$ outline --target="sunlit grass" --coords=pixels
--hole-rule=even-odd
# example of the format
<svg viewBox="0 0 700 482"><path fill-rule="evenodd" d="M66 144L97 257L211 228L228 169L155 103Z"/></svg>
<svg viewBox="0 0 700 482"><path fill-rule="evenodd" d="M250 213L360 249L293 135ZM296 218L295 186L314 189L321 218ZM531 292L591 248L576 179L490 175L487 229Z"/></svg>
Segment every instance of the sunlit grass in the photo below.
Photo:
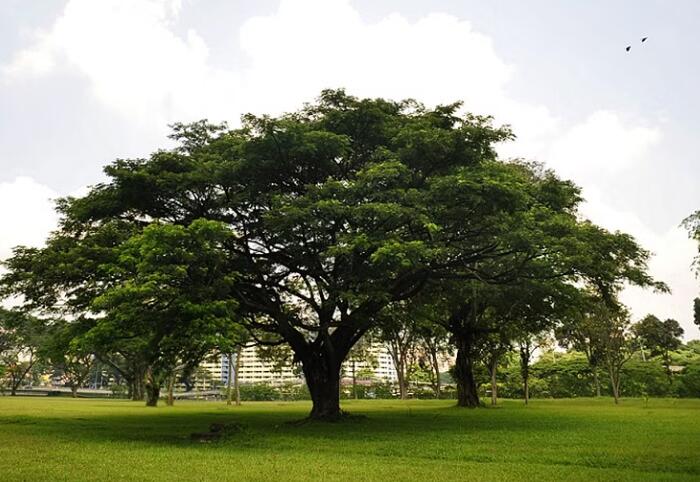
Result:
<svg viewBox="0 0 700 482"><path fill-rule="evenodd" d="M308 403L259 402L231 408L220 402L182 402L174 407L145 408L139 403L120 401L0 397L0 480L269 480L517 480L700 480L700 400L624 400L621 406L614 406L610 399L535 400L526 408L518 401L507 401L496 408L469 410L453 408L451 401L347 401L343 408L362 416L337 424L289 424L304 417L309 409ZM239 422L245 428L222 442L207 445L190 441L189 433L206 431L211 422Z"/></svg>

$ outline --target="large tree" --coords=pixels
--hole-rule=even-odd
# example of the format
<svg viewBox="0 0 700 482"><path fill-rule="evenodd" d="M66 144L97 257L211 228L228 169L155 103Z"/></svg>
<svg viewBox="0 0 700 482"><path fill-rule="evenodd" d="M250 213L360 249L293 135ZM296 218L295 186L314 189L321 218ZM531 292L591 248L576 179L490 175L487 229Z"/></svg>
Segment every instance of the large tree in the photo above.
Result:
<svg viewBox="0 0 700 482"><path fill-rule="evenodd" d="M204 123L176 126L174 137L180 144L177 149L155 153L148 159L120 160L105 169L111 180L72 204L69 216L81 222L159 220L184 225L200 217L224 221L238 238L229 255L239 273L235 296L240 304L240 317L253 329L267 331L290 345L301 364L313 399L312 417L336 419L339 415L339 367L353 345L378 322L376 316L387 304L414 296L429 279L448 275L471 279L505 276L509 269L489 270L480 268L508 255L518 263L515 253L528 251L515 245L517 236L496 243L495 236L505 232L504 216L515 222L512 212L523 211L529 199L521 195L525 180L515 167L496 161L494 143L510 138L510 131L491 127L489 118L457 115L459 104L427 109L416 103L352 98L340 91L324 91L318 103L279 118L245 116L242 129L230 131Z"/></svg>
<svg viewBox="0 0 700 482"><path fill-rule="evenodd" d="M460 114L459 103L429 109L413 101L395 102L379 99L358 99L339 91L324 91L317 102L280 118L245 116L241 128L233 130L203 122L174 126L175 149L158 151L146 159L118 160L104 169L109 179L82 198L64 201L62 231L84 229L87 235L65 237L79 247L95 247L89 239L112 225L116 234L131 230L139 233L145 224L155 222L186 227L200 218L221 222L235 236L226 246L228 269L237 275L230 298L237 303L236 320L245 323L252 331L269 333L272 342L288 343L301 365L313 400L311 418L336 419L341 415L339 400L340 367L353 345L381 321L380 313L387 305L411 299L429 284L454 295L455 305L446 319L465 311L463 294L476 284L511 283L526 277L545 278L570 274L575 263L589 263L594 256L587 229L581 227L575 209L580 199L577 187L529 164L497 161L495 145L512 137L509 129L492 127L491 118ZM16 290L31 294L32 288L58 285L91 310L97 297L108 319L116 313L137 314L124 309L128 300L113 293L125 293L124 272L113 278L96 268L97 276L86 276L82 264L69 266L79 272L68 286L58 270L49 270L46 281L26 283ZM94 249L88 267L114 263L119 249ZM466 342L462 331L458 331L458 348ZM619 258L619 250L607 245L612 255ZM601 272L600 285L605 285L607 273Z"/></svg>

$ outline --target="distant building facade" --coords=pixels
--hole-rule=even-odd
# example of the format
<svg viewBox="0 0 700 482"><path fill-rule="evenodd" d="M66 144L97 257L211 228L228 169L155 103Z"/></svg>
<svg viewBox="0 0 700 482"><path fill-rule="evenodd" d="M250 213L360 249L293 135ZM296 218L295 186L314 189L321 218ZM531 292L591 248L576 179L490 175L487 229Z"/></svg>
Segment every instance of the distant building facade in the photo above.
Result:
<svg viewBox="0 0 700 482"><path fill-rule="evenodd" d="M272 385L299 384L304 382L301 367L285 366L277 370L268 362L260 358L255 347L247 347L242 351L239 377L239 384L250 384L264 383ZM355 374L361 373L365 375L370 371L372 380L387 382L395 382L397 378L396 368L386 346L380 344L372 345L371 351L374 363L358 361L354 363ZM224 355L200 364L200 369L208 374L211 384L222 385L228 385L229 363L229 357ZM342 367L342 374L345 380L352 378L353 362L345 361ZM207 383L199 377L195 384L199 388L206 387ZM234 354L232 360L234 370L236 362Z"/></svg>

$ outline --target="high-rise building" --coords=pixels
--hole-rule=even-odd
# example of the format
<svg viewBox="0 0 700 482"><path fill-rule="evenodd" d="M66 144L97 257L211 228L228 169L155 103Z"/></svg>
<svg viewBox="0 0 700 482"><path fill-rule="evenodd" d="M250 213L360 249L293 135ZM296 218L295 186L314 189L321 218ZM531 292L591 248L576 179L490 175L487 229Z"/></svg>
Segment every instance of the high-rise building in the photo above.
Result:
<svg viewBox="0 0 700 482"><path fill-rule="evenodd" d="M281 385L289 383L299 384L304 382L300 366L285 366L278 370L270 363L260 358L255 347L247 347L242 351L239 378L240 384L264 383L275 385ZM373 359L373 364L365 361L355 361L354 366L355 373L361 373L366 377L367 372L371 373L371 379L379 381L393 382L397 380L395 365L385 345L375 344L369 349ZM224 355L213 360L202 363L200 367L208 373L211 378L211 382L215 381L217 385L226 385L228 381L228 367L229 361L228 356ZM342 368L342 374L344 378L352 378L353 362L345 361ZM235 354L232 358L235 370ZM202 382L198 381L196 386L201 387Z"/></svg>
<svg viewBox="0 0 700 482"><path fill-rule="evenodd" d="M295 370L294 367L285 366L280 370L275 370L271 363L263 360L258 356L257 351L255 347L247 347L242 350L241 355L240 372L238 377L241 384L264 383L275 385L280 385L288 383L302 383L303 379L299 371ZM227 355L222 355L217 359L200 364L200 367L206 370L220 385L228 385L229 359ZM232 355L233 370L236 364L235 355Z"/></svg>
<svg viewBox="0 0 700 482"><path fill-rule="evenodd" d="M379 343L375 343L370 346L367 358L372 361L357 361L347 360L342 364L341 372L344 379L352 379L354 369L356 375L361 374L360 378L369 379L373 381L391 382L392 383L398 380L396 368L392 358L386 346ZM366 374L370 374L369 378Z"/></svg>

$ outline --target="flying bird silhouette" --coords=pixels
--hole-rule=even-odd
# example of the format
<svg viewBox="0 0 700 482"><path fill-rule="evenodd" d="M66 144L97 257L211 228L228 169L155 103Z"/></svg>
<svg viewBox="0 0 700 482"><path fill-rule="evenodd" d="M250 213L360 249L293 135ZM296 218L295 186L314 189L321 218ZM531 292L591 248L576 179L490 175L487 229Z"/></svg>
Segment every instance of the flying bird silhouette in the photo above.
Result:
<svg viewBox="0 0 700 482"><path fill-rule="evenodd" d="M631 49L631 45L628 45L625 49L626 52L629 52ZM644 43L648 38L649 37L645 37L641 38L641 43Z"/></svg>

